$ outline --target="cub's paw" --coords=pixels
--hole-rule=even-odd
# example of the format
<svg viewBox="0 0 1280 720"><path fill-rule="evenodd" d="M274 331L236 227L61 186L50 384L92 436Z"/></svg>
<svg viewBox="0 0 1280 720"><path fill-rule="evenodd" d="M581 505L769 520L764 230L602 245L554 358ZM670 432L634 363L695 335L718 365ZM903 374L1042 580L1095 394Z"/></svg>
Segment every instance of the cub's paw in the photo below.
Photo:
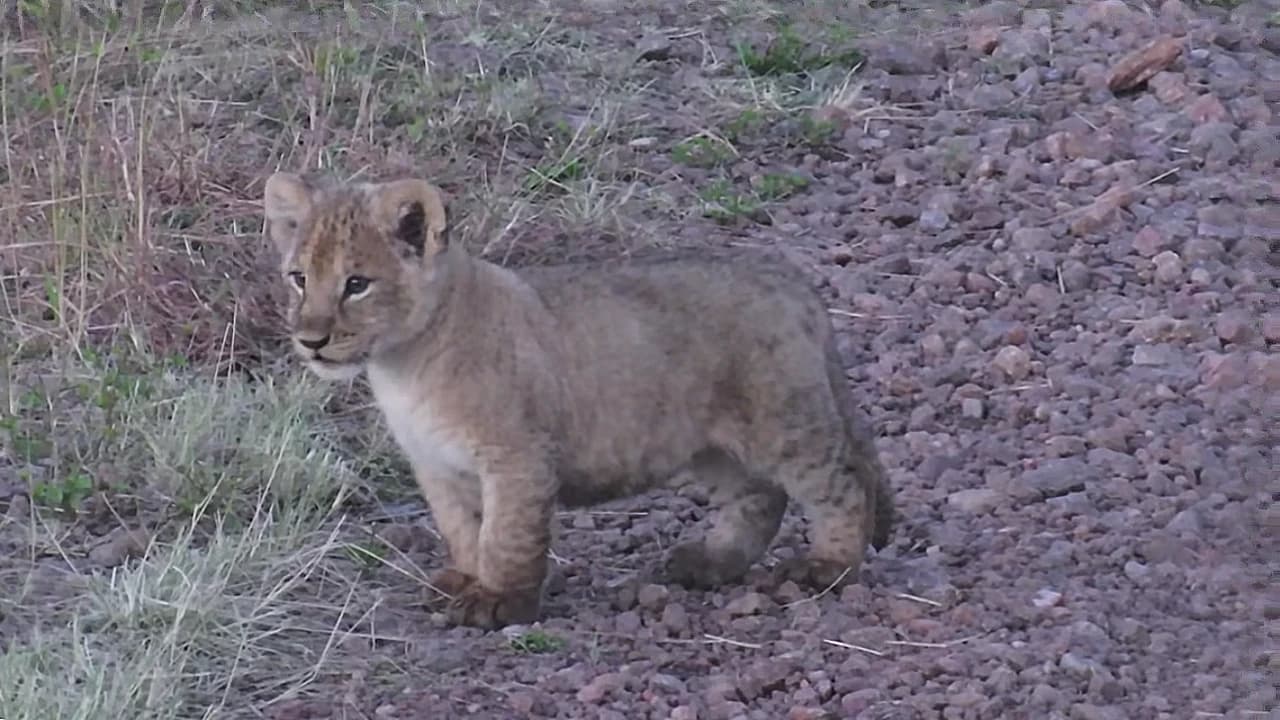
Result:
<svg viewBox="0 0 1280 720"><path fill-rule="evenodd" d="M540 590L497 593L475 582L455 596L448 606L446 616L450 623L481 628L487 630L496 630L508 625L535 623L540 613L541 599Z"/></svg>
<svg viewBox="0 0 1280 720"><path fill-rule="evenodd" d="M724 557L709 553L705 544L699 540L676 545L670 552L660 573L661 579L665 582L680 585L688 589L705 590L738 582L742 579L750 565L749 560L737 553L731 553Z"/></svg>
<svg viewBox="0 0 1280 720"><path fill-rule="evenodd" d="M802 586L806 586L817 591L834 590L859 581L859 566L850 566L838 561L813 558L792 558L781 562L774 570L780 581L789 580Z"/></svg>
<svg viewBox="0 0 1280 720"><path fill-rule="evenodd" d="M478 581L475 577L453 568L442 568L430 574L428 580L430 588L445 596L442 600L458 597Z"/></svg>

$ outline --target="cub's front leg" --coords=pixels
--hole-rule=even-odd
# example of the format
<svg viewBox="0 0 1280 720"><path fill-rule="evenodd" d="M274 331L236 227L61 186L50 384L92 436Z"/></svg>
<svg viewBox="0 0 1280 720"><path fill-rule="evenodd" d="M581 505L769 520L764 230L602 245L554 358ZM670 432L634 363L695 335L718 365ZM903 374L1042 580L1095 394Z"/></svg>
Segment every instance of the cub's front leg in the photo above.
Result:
<svg viewBox="0 0 1280 720"><path fill-rule="evenodd" d="M556 494L556 480L547 463L541 458L522 455L520 450L514 449L483 460L480 471L482 506L479 534L477 581L464 589L451 605L448 617L453 623L491 629L537 621L540 614L543 584L548 570L548 556Z"/></svg>
<svg viewBox="0 0 1280 720"><path fill-rule="evenodd" d="M447 547L448 561L445 567L433 573L429 578L430 587L450 598L457 597L476 581L478 570L479 543L481 520L481 493L477 479L458 472L429 471L425 469L416 471L417 482Z"/></svg>

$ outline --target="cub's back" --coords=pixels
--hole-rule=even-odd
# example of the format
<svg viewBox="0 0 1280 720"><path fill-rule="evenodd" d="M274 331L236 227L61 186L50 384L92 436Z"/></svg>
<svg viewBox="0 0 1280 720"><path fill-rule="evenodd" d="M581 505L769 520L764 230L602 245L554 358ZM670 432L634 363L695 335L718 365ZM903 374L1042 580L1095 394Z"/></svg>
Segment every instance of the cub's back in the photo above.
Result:
<svg viewBox="0 0 1280 720"><path fill-rule="evenodd" d="M830 330L823 301L811 282L794 264L770 252L700 251L653 252L643 256L602 262L528 268L520 273L534 288L561 329L582 352L650 348L641 355L660 355L667 364L704 345L719 353L749 351L762 342L766 350L783 341L816 343L821 346Z"/></svg>

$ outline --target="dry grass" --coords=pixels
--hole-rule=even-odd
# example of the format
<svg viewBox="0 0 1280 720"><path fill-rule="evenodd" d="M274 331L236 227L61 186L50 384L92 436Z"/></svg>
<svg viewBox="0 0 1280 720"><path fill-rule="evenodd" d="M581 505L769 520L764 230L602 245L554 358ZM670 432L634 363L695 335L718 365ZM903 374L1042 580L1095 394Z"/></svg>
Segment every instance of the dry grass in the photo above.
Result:
<svg viewBox="0 0 1280 720"><path fill-rule="evenodd" d="M636 164L634 149L699 137L723 138L734 149L783 121L797 143L820 144L827 129L805 114L822 103L858 104L843 55L736 57L707 48L701 117L670 116L670 99L632 72L637 62L629 44L592 45L545 3L503 15L475 0L363 3L309 2L304 13L252 2L6 3L0 62L0 473L0 643L0 719L249 717L342 671L380 640L370 617L392 592L416 592L420 572L379 545L367 546L368 504L385 497L414 499L387 439L354 392L318 387L291 370L279 346L275 268L260 235L260 184L276 167L378 178L414 173L432 178L450 194L461 241L500 263L533 263L679 240L662 229L683 222L736 222L804 186L799 178L766 174L743 189L715 155L712 184L691 187L679 170L656 178ZM726 23L779 15L769 3L724 2ZM801 61L823 66L802 83L774 76L773 67ZM379 563L395 566L381 586L369 573ZM672 28L673 37L701 38L699 29Z"/></svg>

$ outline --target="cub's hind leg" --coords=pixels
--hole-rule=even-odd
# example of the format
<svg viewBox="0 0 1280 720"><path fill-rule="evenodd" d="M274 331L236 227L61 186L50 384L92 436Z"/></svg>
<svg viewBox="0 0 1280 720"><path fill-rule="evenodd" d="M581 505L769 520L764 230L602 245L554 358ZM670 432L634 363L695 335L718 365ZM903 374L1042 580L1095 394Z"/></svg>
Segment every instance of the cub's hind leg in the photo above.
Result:
<svg viewBox="0 0 1280 720"><path fill-rule="evenodd" d="M832 463L818 461L808 463L798 462L782 468L779 476L790 495L801 504L810 522L811 547L807 555L781 568L786 576L817 589L857 582L868 544L873 539L876 523L877 488L865 458L843 460L847 451L834 454L842 460Z"/></svg>
<svg viewBox="0 0 1280 720"><path fill-rule="evenodd" d="M707 588L736 582L742 578L753 564L763 556L777 533L789 499L783 489L766 481L752 478L740 464L724 455L718 454L695 463L694 471L698 479L711 485L712 521L703 538L676 546L667 558L665 572L666 580L692 588Z"/></svg>

